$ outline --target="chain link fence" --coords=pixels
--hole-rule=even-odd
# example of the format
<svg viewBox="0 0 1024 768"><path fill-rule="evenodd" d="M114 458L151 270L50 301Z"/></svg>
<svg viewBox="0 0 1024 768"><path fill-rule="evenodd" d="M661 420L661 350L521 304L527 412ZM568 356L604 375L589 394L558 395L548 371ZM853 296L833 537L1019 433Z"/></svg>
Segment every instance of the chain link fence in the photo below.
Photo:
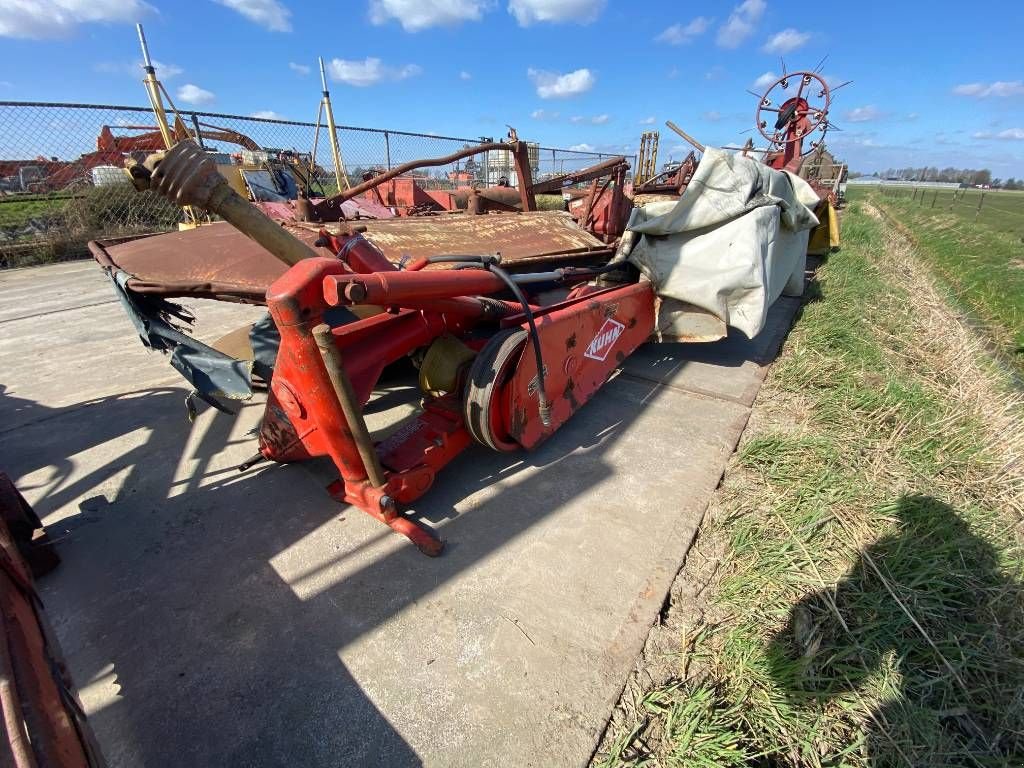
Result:
<svg viewBox="0 0 1024 768"><path fill-rule="evenodd" d="M87 255L88 240L175 229L184 219L184 211L154 193L136 193L120 170L129 156L138 159L163 146L151 109L138 107L0 101L0 266L20 266ZM306 170L312 197L334 195L338 187L327 127L314 123L189 111L179 113L182 129L200 137L204 146L220 163L254 167L269 161L291 163ZM493 137L461 138L341 126L337 128L344 175L350 184L358 184L367 171L386 170L409 161L447 155ZM437 168L422 169L418 183L427 188L450 188L472 184L497 184L503 177L512 187L517 184L509 153L497 150ZM535 180L583 169L613 155L531 145L530 153Z"/></svg>

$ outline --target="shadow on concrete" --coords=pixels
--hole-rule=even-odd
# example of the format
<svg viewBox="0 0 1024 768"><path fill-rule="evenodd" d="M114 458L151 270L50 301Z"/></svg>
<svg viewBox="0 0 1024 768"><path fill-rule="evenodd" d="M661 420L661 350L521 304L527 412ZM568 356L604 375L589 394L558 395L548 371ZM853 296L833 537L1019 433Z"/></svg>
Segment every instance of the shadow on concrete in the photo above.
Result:
<svg viewBox="0 0 1024 768"><path fill-rule="evenodd" d="M64 565L44 582L45 597L79 684L98 709L91 718L111 765L153 766L292 765L313 766L416 765L422 762L375 703L402 691L365 690L340 660L339 651L357 642L368 642L379 628L490 556L615 471L605 456L630 424L665 391L658 382L618 379L610 383L550 440L533 453L499 454L473 447L441 474L434 488L415 506L415 515L442 525L445 556L430 560L383 527L367 540L345 535L358 511L333 504L322 489L331 478L322 464L264 467L240 476L223 455L237 431L233 417L206 411L194 428L183 419L184 389L156 389L101 399L67 409L39 409L17 448L5 439L0 458L15 478L52 470L35 492L40 515L53 514L84 494L78 517L57 525ZM739 337L707 349L691 345L686 353L695 361L765 362L779 350ZM281 556L315 534L335 543L338 553L282 575ZM77 468L71 458L117 440L118 454ZM399 653L405 660L421 651L413 644L375 649L380 666ZM458 507L472 494L495 485L499 487L460 514ZM383 395L397 401L406 390L400 386ZM40 408L27 401L8 407Z"/></svg>

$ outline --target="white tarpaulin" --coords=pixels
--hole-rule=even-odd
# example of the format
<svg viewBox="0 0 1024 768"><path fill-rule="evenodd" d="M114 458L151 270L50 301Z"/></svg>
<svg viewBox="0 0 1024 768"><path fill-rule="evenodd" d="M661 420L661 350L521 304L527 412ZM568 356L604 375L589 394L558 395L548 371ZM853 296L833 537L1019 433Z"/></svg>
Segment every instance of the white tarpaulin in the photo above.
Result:
<svg viewBox="0 0 1024 768"><path fill-rule="evenodd" d="M673 313L688 304L704 309L752 338L762 329L769 307L784 292L794 296L802 293L809 230L819 223L811 209L819 199L807 183L795 175L772 169L754 159L708 147L680 200L653 202L633 210L627 229L635 242L627 258L652 282L662 302L657 328L673 336Z"/></svg>

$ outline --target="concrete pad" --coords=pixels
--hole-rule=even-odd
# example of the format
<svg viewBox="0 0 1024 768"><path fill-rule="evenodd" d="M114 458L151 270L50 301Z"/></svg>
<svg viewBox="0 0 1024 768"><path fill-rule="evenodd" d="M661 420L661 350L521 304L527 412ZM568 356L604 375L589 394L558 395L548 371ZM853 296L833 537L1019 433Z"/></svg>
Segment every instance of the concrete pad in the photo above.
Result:
<svg viewBox="0 0 1024 768"><path fill-rule="evenodd" d="M168 366L166 357L143 347L121 307L108 278L93 261L58 264L45 267L0 271L0 358L3 362L0 397L0 432L56 414L45 409L83 407L103 398L162 384L183 385L183 380ZM265 308L205 300L189 300L180 302L196 316L193 336L209 342L246 323L251 323L266 313Z"/></svg>
<svg viewBox="0 0 1024 768"><path fill-rule="evenodd" d="M800 305L800 299L782 297L771 307L763 330L752 341L733 329L728 338L716 342L703 344L669 343L647 343L625 361L622 369L631 376L709 397L729 399L747 406L752 405L762 382L765 366L774 359Z"/></svg>
<svg viewBox="0 0 1024 768"><path fill-rule="evenodd" d="M0 366L17 395L0 395L0 461L50 527L65 562L41 583L44 599L106 757L112 766L586 765L750 412L733 395L743 382L725 377L717 397L709 360L699 394L627 371L615 378L556 435L533 453L503 454L472 448L447 469L413 511L447 540L445 555L431 560L363 513L332 502L322 487L334 477L328 464L266 466L240 476L232 467L255 450L248 431L260 418L260 402L247 403L236 419L207 409L190 426L181 407L186 391L163 360L142 350L117 304L63 308L51 318L72 337L58 336L47 354L76 359L82 373L55 379L32 376L50 364L32 348L38 332L30 318L3 323ZM409 411L407 383L398 379L373 403L371 427L386 430ZM718 370L760 382L760 353L750 346L730 353L746 362ZM249 308L218 305L222 322L242 320ZM0 307L10 286L0 273ZM38 280L61 280L42 267Z"/></svg>

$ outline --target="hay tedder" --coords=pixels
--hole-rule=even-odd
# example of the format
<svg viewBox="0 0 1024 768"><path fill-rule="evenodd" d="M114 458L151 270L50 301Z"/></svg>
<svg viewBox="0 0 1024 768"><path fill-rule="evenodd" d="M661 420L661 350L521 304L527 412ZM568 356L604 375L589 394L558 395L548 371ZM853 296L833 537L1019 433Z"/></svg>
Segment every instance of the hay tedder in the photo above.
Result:
<svg viewBox="0 0 1024 768"><path fill-rule="evenodd" d="M297 200L282 208L247 201L233 189L201 146L187 139L128 168L136 186L224 219L192 230L90 244L147 346L171 353L171 362L195 387L193 394L215 406L252 396L254 386L267 385L267 401L258 433L258 452L240 470L264 460L291 462L326 456L341 476L327 489L335 499L354 505L408 537L424 554L439 555L443 545L432 532L400 511L428 491L440 470L473 443L498 451L533 450L592 398L628 355L655 334L686 340L721 338L731 325L752 336L761 329L768 306L782 293L802 291L808 239L820 197L792 173L802 157L803 139L827 125L828 87L821 83L826 103L814 108L803 92L818 76L797 72L801 86L779 109L766 163L707 148L670 124L703 153L659 175L651 157L630 201L627 162L621 156L561 177L532 181L526 145L511 131L508 141L484 143L447 157L408 163L321 201ZM368 206L388 207L398 181L415 166L437 166L496 148L516 159L518 187L470 189L465 204L410 205L402 215L367 219ZM363 412L387 367L408 358L417 364L422 398L418 411L381 442L373 442ZM269 317L209 347L185 335L180 323L189 319L178 298L210 298L267 305ZM571 190L567 211L538 211L535 194ZM716 333L687 331L694 316L705 326L710 314ZM757 114L776 109L765 94Z"/></svg>

